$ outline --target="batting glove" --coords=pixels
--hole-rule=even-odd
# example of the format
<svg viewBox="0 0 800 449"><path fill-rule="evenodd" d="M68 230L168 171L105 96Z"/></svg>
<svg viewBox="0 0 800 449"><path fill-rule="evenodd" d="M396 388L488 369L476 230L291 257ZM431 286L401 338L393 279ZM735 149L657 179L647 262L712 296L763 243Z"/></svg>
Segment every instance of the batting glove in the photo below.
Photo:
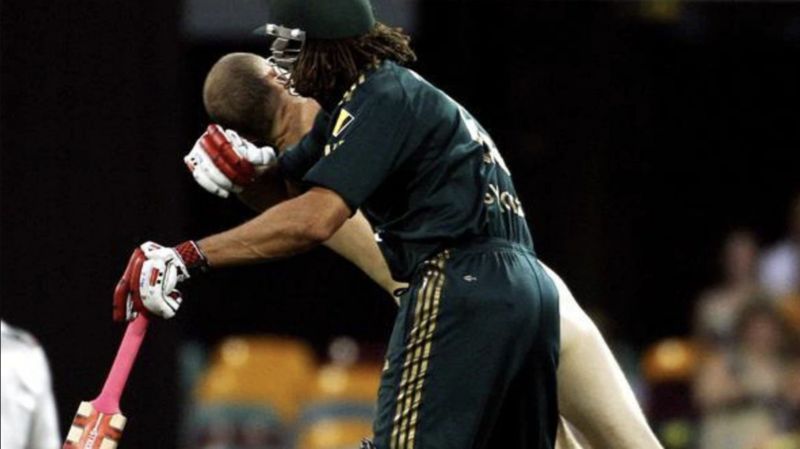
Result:
<svg viewBox="0 0 800 449"><path fill-rule="evenodd" d="M278 159L273 148L268 146L259 147L238 135L235 131L223 128L219 125L211 124L199 139L184 160L197 183L209 192L226 199L232 193L238 193L248 186L272 164Z"/></svg>
<svg viewBox="0 0 800 449"><path fill-rule="evenodd" d="M206 260L195 242L188 241L173 247L164 247L152 242L146 242L134 251L114 293L113 318L117 321L130 321L136 318L140 312L147 312L166 319L173 318L182 302L182 295L177 288L178 284L190 278L190 272L206 267Z"/></svg>

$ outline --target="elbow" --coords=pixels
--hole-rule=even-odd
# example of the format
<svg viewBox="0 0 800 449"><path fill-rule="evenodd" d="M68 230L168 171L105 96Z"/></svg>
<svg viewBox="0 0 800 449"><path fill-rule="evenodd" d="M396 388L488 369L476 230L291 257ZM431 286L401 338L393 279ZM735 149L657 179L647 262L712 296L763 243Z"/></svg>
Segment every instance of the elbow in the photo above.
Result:
<svg viewBox="0 0 800 449"><path fill-rule="evenodd" d="M331 191L319 188L313 188L296 200L299 207L297 211L298 217L301 224L300 228L301 238L313 246L323 243L331 238L350 216L348 207L338 195Z"/></svg>
<svg viewBox="0 0 800 449"><path fill-rule="evenodd" d="M330 239L335 233L338 228L328 221L319 219L312 219L306 222L302 229L302 238L312 246L320 245Z"/></svg>

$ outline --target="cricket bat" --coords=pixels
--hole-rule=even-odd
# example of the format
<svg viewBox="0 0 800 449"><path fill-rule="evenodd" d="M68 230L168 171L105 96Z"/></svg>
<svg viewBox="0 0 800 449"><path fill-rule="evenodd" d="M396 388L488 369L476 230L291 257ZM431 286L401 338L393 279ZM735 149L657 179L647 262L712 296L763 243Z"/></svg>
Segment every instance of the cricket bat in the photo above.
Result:
<svg viewBox="0 0 800 449"><path fill-rule="evenodd" d="M129 323L108 376L99 396L91 402L81 402L62 449L116 449L127 420L120 410L119 401L147 329L148 319L143 312L133 321Z"/></svg>

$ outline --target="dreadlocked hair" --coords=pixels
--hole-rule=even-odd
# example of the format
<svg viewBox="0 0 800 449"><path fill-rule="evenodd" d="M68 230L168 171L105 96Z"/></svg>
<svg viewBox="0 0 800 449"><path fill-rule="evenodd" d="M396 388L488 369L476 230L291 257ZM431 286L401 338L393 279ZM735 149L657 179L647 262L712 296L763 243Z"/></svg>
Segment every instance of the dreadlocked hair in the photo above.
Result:
<svg viewBox="0 0 800 449"><path fill-rule="evenodd" d="M368 67L379 63L384 60L391 60L401 65L416 61L416 56L409 44L411 38L399 28L393 28L378 22L366 35L356 37L331 40L314 39L306 42L292 71L292 86L301 95L317 99L324 105L337 101L351 85L355 83L360 73Z"/></svg>

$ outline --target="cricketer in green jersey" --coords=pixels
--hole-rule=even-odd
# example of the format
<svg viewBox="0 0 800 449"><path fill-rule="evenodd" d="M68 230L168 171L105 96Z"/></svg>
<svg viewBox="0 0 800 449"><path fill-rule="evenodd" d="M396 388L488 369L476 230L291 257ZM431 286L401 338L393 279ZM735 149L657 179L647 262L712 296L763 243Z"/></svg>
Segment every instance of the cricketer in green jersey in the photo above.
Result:
<svg viewBox="0 0 800 449"><path fill-rule="evenodd" d="M558 398L560 413L586 441L590 447L613 447L621 449L656 449L661 448L648 425L631 389L597 328L575 300L566 285L557 274L546 268L548 274L556 284L559 295L561 339L557 376L559 392ZM214 122L248 135L250 140L264 143L282 151L297 143L313 126L313 118L321 108L316 102L288 93L277 80L276 69L260 56L247 53L232 53L224 56L212 67L204 83L203 98L206 111ZM373 231L360 212L349 220L324 244L361 269L390 295L408 285L393 280L373 236ZM275 202L285 200L287 195L280 192L282 185L269 179L272 175L265 175L238 195L241 200L259 213ZM556 449L568 449L581 447L562 420L556 440ZM218 194L221 185L208 190Z"/></svg>
<svg viewBox="0 0 800 449"><path fill-rule="evenodd" d="M380 247L395 279L411 283L403 297L390 342L379 395L374 435L375 447L388 449L500 447L553 448L558 420L556 373L559 349L559 319L556 287L536 259L523 208L518 199L507 167L489 135L467 111L417 74L389 59L365 66L334 106L328 93L314 95L330 112L330 116L320 115L309 135L293 150L284 153L278 163L284 176L336 192L354 213L359 207L374 227ZM302 24L280 22L284 26L303 28Z"/></svg>
<svg viewBox="0 0 800 449"><path fill-rule="evenodd" d="M466 112L437 89L395 62L406 62L413 53L392 37L398 33L375 23L367 0L336 2L273 1L274 23L265 30L278 38L273 46L275 60L292 70L297 91L315 98L333 114L317 121L308 137L278 162L285 176L300 176L309 186L308 192L272 208L248 223L217 235L167 248L148 242L134 252L115 301L118 318L131 318L143 310L168 318L174 315L181 302L177 285L204 268L240 264L289 255L312 247L330 238L358 208L362 208L381 238L381 248L396 279L409 281L410 289L404 294L387 356L389 363L381 384L374 440L378 448L553 447L558 419L555 375L558 356L558 296L555 285L535 258L529 233L508 172L487 134ZM220 170L238 184L251 183L258 173L254 166L267 166L275 154L255 147L238 153L239 142L216 128L199 140L194 166L201 166L203 157L228 161ZM325 156L307 168L301 156L321 153ZM300 67L328 69L319 73Z"/></svg>

